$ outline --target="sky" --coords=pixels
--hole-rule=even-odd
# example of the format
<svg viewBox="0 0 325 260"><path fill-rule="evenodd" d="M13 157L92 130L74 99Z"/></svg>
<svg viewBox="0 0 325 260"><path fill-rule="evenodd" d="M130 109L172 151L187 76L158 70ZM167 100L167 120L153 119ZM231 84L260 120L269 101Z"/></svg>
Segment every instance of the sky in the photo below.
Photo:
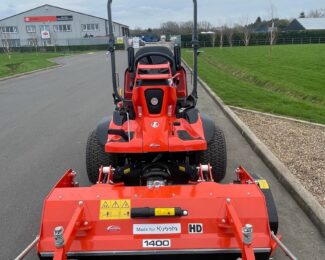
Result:
<svg viewBox="0 0 325 260"><path fill-rule="evenodd" d="M219 26L225 24L232 25L236 23L242 23L246 21L255 21L258 16L264 19L270 19L271 15L270 6L273 5L277 17L290 19L297 18L302 11L307 13L311 10L325 8L325 0L198 0L199 16L200 21L208 21L215 26ZM192 20L192 0L113 0L113 20L128 25L132 28L138 27L145 28L154 28L159 27L161 23L171 20L178 22ZM30 0L26 1L18 0L0 0L0 19L31 9L44 4L49 4L105 18L107 17L106 8L107 0Z"/></svg>

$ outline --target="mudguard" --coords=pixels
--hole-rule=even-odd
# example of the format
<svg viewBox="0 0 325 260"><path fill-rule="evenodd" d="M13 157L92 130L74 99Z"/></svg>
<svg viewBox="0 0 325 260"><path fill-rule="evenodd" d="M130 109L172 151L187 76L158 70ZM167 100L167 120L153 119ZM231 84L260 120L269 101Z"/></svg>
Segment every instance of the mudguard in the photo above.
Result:
<svg viewBox="0 0 325 260"><path fill-rule="evenodd" d="M215 124L206 114L200 113L201 119L203 123L203 128L206 141L208 143L213 139L216 127Z"/></svg>
<svg viewBox="0 0 325 260"><path fill-rule="evenodd" d="M109 126L112 119L112 117L104 117L98 124L96 131L97 136L100 143L100 144L104 146L106 144L107 140Z"/></svg>

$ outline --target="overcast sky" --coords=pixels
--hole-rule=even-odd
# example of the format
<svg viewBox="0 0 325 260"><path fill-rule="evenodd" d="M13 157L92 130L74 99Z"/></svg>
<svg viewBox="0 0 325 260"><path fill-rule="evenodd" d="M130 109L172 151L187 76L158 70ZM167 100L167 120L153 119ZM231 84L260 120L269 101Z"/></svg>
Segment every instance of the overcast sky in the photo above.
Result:
<svg viewBox="0 0 325 260"><path fill-rule="evenodd" d="M276 11L276 16L283 18L296 18L302 10L308 13L309 10L316 9L325 8L325 0L198 0L199 14L199 20L205 20L211 22L213 25L230 24L241 22L247 18L253 22L259 15L264 19L270 19L270 6L272 1ZM146 28L151 27L158 27L161 23L169 20L178 21L184 21L191 20L192 16L192 0L113 0L113 20L130 26L131 28L138 27ZM0 19L45 4L50 4L73 10L106 18L106 0L30 0L26 1L18 0L0 0Z"/></svg>

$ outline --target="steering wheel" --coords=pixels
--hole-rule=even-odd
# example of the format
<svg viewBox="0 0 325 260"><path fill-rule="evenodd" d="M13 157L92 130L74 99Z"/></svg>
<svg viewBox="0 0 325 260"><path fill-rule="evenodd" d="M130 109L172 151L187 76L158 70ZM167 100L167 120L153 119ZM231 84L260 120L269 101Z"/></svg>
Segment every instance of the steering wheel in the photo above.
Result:
<svg viewBox="0 0 325 260"><path fill-rule="evenodd" d="M164 58L171 63L172 74L175 75L176 73L175 62L173 58L168 55L164 54L165 53L155 52L149 52L138 56L135 60L135 64L138 64L139 61L145 58L148 62L149 64L153 64L152 56L153 57L155 56Z"/></svg>

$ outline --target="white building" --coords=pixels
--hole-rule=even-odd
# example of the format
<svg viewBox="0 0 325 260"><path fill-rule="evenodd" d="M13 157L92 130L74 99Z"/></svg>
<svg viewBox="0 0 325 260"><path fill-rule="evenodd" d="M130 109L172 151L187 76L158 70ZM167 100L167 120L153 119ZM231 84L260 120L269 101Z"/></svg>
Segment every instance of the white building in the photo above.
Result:
<svg viewBox="0 0 325 260"><path fill-rule="evenodd" d="M96 44L107 43L108 29L108 23L107 19L102 18L74 11L46 4L42 6L14 15L0 20L0 31L2 43L9 43L11 47L30 46L34 46L36 41L38 45L44 46L61 45L73 45ZM119 23L113 22L113 28L115 37L121 37L128 36L129 32L129 27Z"/></svg>

